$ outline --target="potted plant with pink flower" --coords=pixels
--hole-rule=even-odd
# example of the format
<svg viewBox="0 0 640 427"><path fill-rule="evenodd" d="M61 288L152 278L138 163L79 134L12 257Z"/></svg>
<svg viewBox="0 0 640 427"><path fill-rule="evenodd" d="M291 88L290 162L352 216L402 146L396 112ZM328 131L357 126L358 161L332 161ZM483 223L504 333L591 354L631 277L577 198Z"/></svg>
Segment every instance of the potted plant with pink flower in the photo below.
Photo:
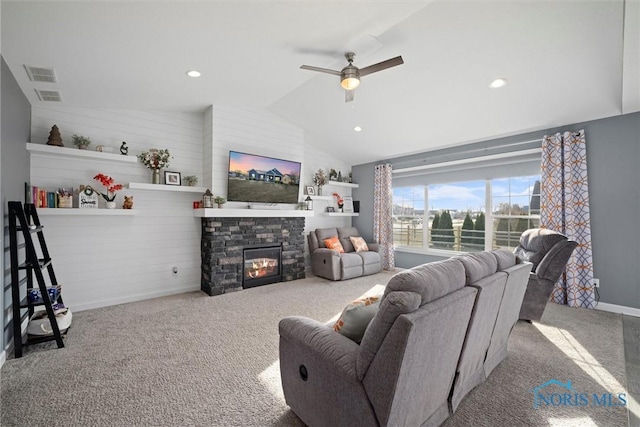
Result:
<svg viewBox="0 0 640 427"><path fill-rule="evenodd" d="M336 200L337 205L340 213L341 212L344 204L344 201L340 194L334 192L333 195L333 196Z"/></svg>

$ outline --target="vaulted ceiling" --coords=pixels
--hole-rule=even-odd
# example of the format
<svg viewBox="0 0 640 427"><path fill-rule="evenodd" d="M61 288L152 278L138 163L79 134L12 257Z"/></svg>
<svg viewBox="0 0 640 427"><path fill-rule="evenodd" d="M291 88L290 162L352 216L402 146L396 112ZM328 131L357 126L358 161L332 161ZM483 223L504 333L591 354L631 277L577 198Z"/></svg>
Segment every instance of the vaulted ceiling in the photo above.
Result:
<svg viewBox="0 0 640 427"><path fill-rule="evenodd" d="M304 129L306 140L354 164L431 149L639 111L640 107L640 0L546 1L299 1L261 2L247 1L1 1L1 53L32 105L57 105L201 112L211 103L265 109ZM355 65L363 67L401 54L406 64L363 77L353 102L345 103L338 77L299 69L303 64L340 70L345 64L344 52L355 51ZM57 83L32 82L25 71L24 65L54 68ZM56 90L62 95L62 104L39 100L35 89ZM501 89L489 89L489 83L500 76L509 82ZM194 80L184 74L193 68L203 74Z"/></svg>

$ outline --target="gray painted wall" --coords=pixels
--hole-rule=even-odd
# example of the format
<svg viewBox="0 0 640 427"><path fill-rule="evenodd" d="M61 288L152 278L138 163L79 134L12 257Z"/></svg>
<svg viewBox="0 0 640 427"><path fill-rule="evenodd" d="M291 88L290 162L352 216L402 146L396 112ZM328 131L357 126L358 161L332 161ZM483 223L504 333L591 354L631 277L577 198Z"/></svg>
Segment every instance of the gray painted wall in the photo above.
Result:
<svg viewBox="0 0 640 427"><path fill-rule="evenodd" d="M461 146L355 166L352 169L355 182L360 183L360 188L353 190L354 200L360 200L361 211L360 216L353 219L353 225L358 228L365 237L372 238L373 211L373 187L374 165L381 163L402 164L404 168L409 163L426 157L447 156L446 160L455 160L455 154L486 146L492 147L541 138L552 133L584 129L586 134L593 252L595 277L600 279L600 302L636 308L640 307L640 196L640 112L598 120L562 126L555 128ZM396 263L398 267L406 268L443 258L410 253L396 252ZM457 158L464 158L464 154L459 154Z"/></svg>
<svg viewBox="0 0 640 427"><path fill-rule="evenodd" d="M29 160L25 146L30 137L30 127L31 107L5 62L2 58L0 74L1 78L0 99L1 120L0 147L0 196L2 200L0 207L1 216L5 219L5 212L8 201L17 200L24 201L24 183L29 181ZM11 325L8 321L10 313L11 299L10 276L5 275L3 282L3 292L0 301L2 309L2 323L3 331L0 351L6 349L12 335ZM6 251L4 258L0 259L2 272L9 267L9 255ZM5 233L2 241L3 247L9 247L8 234Z"/></svg>

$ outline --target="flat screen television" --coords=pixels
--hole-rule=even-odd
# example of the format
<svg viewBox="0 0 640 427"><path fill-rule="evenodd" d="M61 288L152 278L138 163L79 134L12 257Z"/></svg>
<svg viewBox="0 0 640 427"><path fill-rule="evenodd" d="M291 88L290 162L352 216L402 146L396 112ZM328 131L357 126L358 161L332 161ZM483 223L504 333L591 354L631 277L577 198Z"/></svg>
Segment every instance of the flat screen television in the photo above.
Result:
<svg viewBox="0 0 640 427"><path fill-rule="evenodd" d="M287 203L291 204L298 203L300 181L301 163L297 162L245 153L229 151L228 186L227 200L231 201L261 203Z"/></svg>

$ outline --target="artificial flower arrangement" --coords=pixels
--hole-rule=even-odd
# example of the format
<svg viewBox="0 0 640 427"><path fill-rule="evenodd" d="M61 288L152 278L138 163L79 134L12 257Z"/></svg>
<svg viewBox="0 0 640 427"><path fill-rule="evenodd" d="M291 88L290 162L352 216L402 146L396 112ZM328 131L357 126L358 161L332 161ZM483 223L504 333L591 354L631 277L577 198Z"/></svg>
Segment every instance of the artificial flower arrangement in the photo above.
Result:
<svg viewBox="0 0 640 427"><path fill-rule="evenodd" d="M336 202L338 206L339 209L342 209L343 207L344 202L341 196L337 193L333 193L333 197L337 198L336 199Z"/></svg>
<svg viewBox="0 0 640 427"><path fill-rule="evenodd" d="M124 188L122 184L114 184L114 180L112 177L99 173L93 178L100 182L103 186L107 188L107 192L105 193L99 192L94 189L97 193L101 195L107 202L111 202L115 200L117 190L121 190Z"/></svg>
<svg viewBox="0 0 640 427"><path fill-rule="evenodd" d="M169 165L169 160L172 158L170 154L168 149L159 149L153 148L146 152L143 152L137 156L141 161L146 168L157 170L165 168Z"/></svg>
<svg viewBox="0 0 640 427"><path fill-rule="evenodd" d="M326 184L327 180L327 177L323 169L318 169L318 171L314 173L313 179L313 183L316 185L320 187Z"/></svg>

